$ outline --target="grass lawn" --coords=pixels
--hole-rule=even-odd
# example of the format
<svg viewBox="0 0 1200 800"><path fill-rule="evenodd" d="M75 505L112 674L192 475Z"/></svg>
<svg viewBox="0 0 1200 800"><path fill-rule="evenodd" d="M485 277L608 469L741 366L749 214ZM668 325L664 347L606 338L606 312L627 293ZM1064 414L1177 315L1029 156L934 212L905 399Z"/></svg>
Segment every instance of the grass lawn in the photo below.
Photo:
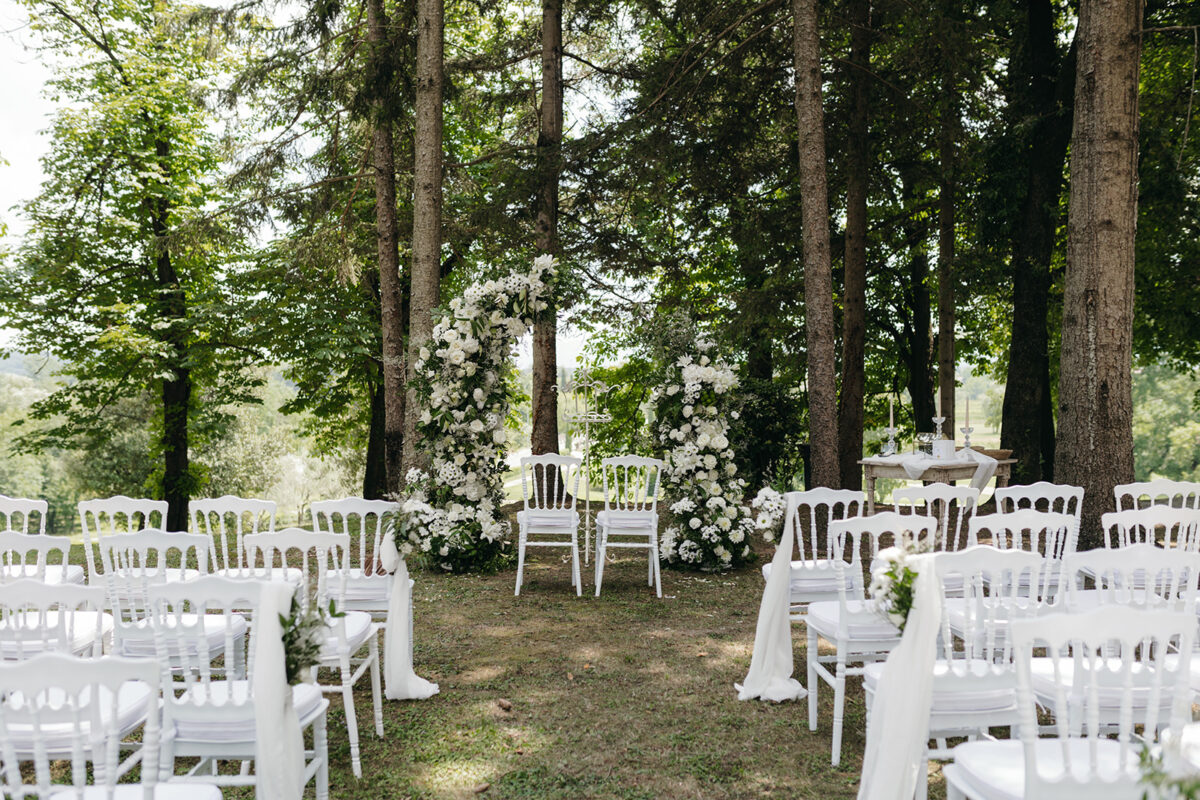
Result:
<svg viewBox="0 0 1200 800"><path fill-rule="evenodd" d="M664 598L658 601L647 586L645 561L633 558L612 562L606 570L603 596L576 598L569 584L569 567L550 555L529 565L522 597L513 597L514 572L486 576L415 575L415 658L419 674L439 683L442 693L429 701L389 702L385 711L387 737L381 741L363 731L364 780L352 779L338 702L331 721L332 795L344 798L576 798L853 798L856 792L864 741L862 693L856 683L849 695L842 766L829 767L832 692L822 691L820 730L808 732L806 702L781 704L737 701L733 685L747 672L763 580L755 568L724 576L702 576L663 570ZM803 640L796 632L796 675L804 680ZM359 719L369 719L369 694L359 692ZM590 568L584 568L586 589L594 590Z"/></svg>

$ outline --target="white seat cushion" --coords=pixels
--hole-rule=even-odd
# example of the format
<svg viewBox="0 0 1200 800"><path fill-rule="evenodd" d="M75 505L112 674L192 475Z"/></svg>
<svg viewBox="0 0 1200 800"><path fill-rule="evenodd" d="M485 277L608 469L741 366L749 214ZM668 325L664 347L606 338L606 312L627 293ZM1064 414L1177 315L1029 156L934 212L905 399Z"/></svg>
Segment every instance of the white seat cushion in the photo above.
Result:
<svg viewBox="0 0 1200 800"><path fill-rule="evenodd" d="M223 795L219 787L209 784L185 782L171 783L159 783L154 786L153 800L222 800ZM141 785L123 784L115 787L115 791L111 796L105 786L86 786L81 796L76 789L65 789L55 792L49 796L49 800L111 800L144 800L144 789Z"/></svg>
<svg viewBox="0 0 1200 800"><path fill-rule="evenodd" d="M596 526L601 527L607 527L611 529L618 529L653 530L657 522L656 514L646 511L639 511L603 510L596 515Z"/></svg>
<svg viewBox="0 0 1200 800"><path fill-rule="evenodd" d="M377 602L381 609L386 608L386 602L390 595L391 575L380 573L365 575L362 569L354 568L349 570L346 582L346 601L354 603L370 603ZM328 570L326 574L327 585L332 589L337 586L339 575L338 570Z"/></svg>
<svg viewBox="0 0 1200 800"><path fill-rule="evenodd" d="M86 581L83 567L69 564L65 566L57 564L48 564L44 566L45 574L40 580L49 585L70 584L82 584ZM36 564L14 565L10 564L0 569L0 582L5 582L22 578L38 578L38 568Z"/></svg>
<svg viewBox="0 0 1200 800"><path fill-rule="evenodd" d="M568 511L520 511L517 515L519 525L524 525L531 529L553 529L566 531L578 526L579 518L577 512Z"/></svg>
<svg viewBox="0 0 1200 800"><path fill-rule="evenodd" d="M1011 686L1004 688L991 687L977 691L966 688L966 677L950 679L950 665L945 659L938 659L935 663L931 713L936 714L964 714L971 713L988 714L1016 709L1015 673L1011 675ZM884 662L872 662L864 666L864 684L870 691L874 691L884 667ZM982 661L973 661L970 666L971 670L986 674L987 664ZM963 662L957 662L956 666L961 669L965 666Z"/></svg>
<svg viewBox="0 0 1200 800"><path fill-rule="evenodd" d="M153 632L147 620L141 620L136 623L122 626L116 648L119 654L129 656L156 657L156 647ZM204 615L203 622L208 649L215 657L223 653L227 628L232 626L232 634L235 639L245 636L248 628L245 618L238 614L231 615L227 627L225 616L216 614ZM183 614L179 616L187 626L196 625L199 616L192 614ZM177 648L182 637L170 636L168 640L170 647ZM167 617L168 627L175 627L175 617Z"/></svg>
<svg viewBox="0 0 1200 800"><path fill-rule="evenodd" d="M116 727L122 737L141 725L153 703L157 703L157 697L152 698L149 687L139 682L127 682L121 688L117 696L117 711ZM43 708L39 738L49 753L70 752L76 726L73 713L64 709L62 713L63 722L52 722L51 712ZM31 753L33 746L33 727L17 719L18 711L10 715L7 730L18 753ZM112 710L111 691L101 686L99 711L102 727L107 730L112 724ZM61 690L50 690L48 696L51 704L60 707L65 698ZM80 693L84 707L90 706L91 686ZM90 729L91 720L83 718L80 725L85 732Z"/></svg>
<svg viewBox="0 0 1200 800"><path fill-rule="evenodd" d="M250 682L243 680L213 681L207 686L197 685L186 691L171 703L169 712L178 740L192 742L252 742L256 737L254 703L248 702ZM294 708L303 726L322 708L322 693L318 686L308 683L301 683L292 687Z"/></svg>
<svg viewBox="0 0 1200 800"><path fill-rule="evenodd" d="M1120 658L1107 659L1107 668L1101 671L1095 690L1102 710L1117 712L1127 694L1124 685L1124 676L1120 671ZM1040 705L1053 709L1056 699L1056 684L1052 658L1032 658L1031 667L1031 684ZM1132 665L1131 673L1133 702L1131 707L1135 710L1145 709L1150 698L1155 669L1149 664L1139 662ZM1061 679L1065 696L1069 696L1074 680L1074 664L1070 658L1060 659ZM1168 672L1163 679L1160 691L1160 707L1165 711L1169 710L1173 702L1171 678L1174 673ZM1089 681L1086 691L1090 696L1093 682Z"/></svg>
<svg viewBox="0 0 1200 800"><path fill-rule="evenodd" d="M793 602L805 602L808 596L835 594L840 590L833 561L825 560L791 561L790 590ZM761 567L764 580L769 580L773 564L768 562ZM842 578L846 589L853 589L853 579L848 571Z"/></svg>
<svg viewBox="0 0 1200 800"><path fill-rule="evenodd" d="M955 773L974 796L986 797L990 800L1022 800L1025 795L1025 762L1022 742L1015 740L1001 741L980 741L964 743L954 749ZM1110 786L1096 786L1095 798L1119 797L1141 798L1142 790L1137 786L1140 779L1136 746L1132 751L1123 774L1118 769L1120 745L1115 740L1101 739L1094 742L1097 748L1097 767L1100 778L1111 783L1121 777L1121 783ZM1061 739L1043 739L1035 743L1038 773L1051 779L1061 775L1063 767ZM1086 779L1089 763L1088 740L1076 739L1069 742L1072 767L1077 779Z"/></svg>
<svg viewBox="0 0 1200 800"><path fill-rule="evenodd" d="M900 632L896 627L873 610L869 609L864 601L847 601L847 610L850 616L847 622L850 639L886 642L899 640ZM841 612L839 601L824 601L809 604L807 625L832 642L838 635Z"/></svg>
<svg viewBox="0 0 1200 800"><path fill-rule="evenodd" d="M353 654L374 634L377 628L369 613L361 611L347 611L345 617L338 620L344 624L349 653ZM322 660L336 660L338 653L338 644L331 629L328 639L322 649Z"/></svg>
<svg viewBox="0 0 1200 800"><path fill-rule="evenodd" d="M111 614L92 611L81 611L67 612L68 618L61 622L72 638L65 648L57 639L59 624L59 612L51 611L45 614L45 623L51 632L46 638L42 632L23 627L10 627L7 621L0 621L0 660L22 660L43 652L69 652L76 655L81 655L92 649L97 641L102 640L114 630L114 620ZM28 618L30 622L35 624L41 617L35 612L31 612Z"/></svg>

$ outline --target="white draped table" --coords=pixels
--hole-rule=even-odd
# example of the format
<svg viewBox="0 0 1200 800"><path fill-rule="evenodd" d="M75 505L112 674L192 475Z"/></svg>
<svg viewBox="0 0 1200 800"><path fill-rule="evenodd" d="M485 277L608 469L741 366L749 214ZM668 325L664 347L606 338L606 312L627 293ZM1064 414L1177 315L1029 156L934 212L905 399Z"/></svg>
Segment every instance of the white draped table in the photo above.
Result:
<svg viewBox="0 0 1200 800"><path fill-rule="evenodd" d="M857 462L863 467L868 513L874 514L876 479L881 478L892 478L904 480L920 480L926 482L953 483L958 480L970 480L973 487L982 490L994 474L997 487L1008 487L1012 465L1016 463L1016 459L995 459L976 450L963 449L957 452L955 459L940 460L925 454L904 454L868 457Z"/></svg>

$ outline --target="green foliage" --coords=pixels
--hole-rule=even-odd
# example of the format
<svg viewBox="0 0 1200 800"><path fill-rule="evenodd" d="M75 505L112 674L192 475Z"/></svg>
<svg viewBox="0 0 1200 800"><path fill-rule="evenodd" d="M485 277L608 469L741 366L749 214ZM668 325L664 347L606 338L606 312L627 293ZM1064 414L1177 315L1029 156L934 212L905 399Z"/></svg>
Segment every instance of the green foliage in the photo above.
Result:
<svg viewBox="0 0 1200 800"><path fill-rule="evenodd" d="M285 671L288 685L295 685L308 680L311 669L321 663L321 653L328 637L328 629L334 619L345 617L346 613L337 609L333 600L329 600L328 609L311 602L303 606L293 595L289 613L279 615L284 649Z"/></svg>
<svg viewBox="0 0 1200 800"><path fill-rule="evenodd" d="M1152 365L1136 370L1133 383L1135 474L1136 480L1142 481L1157 477L1195 481L1200 479L1200 423L1195 416L1200 404L1200 376L1195 372L1180 374L1160 365Z"/></svg>

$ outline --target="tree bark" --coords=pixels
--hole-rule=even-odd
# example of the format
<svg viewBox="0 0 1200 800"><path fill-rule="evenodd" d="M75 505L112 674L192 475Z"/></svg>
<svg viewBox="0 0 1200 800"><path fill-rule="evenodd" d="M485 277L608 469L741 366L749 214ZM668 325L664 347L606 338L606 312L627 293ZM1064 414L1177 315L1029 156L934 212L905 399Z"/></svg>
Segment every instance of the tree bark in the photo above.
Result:
<svg viewBox="0 0 1200 800"><path fill-rule="evenodd" d="M163 461L162 498L168 502L168 512L164 524L167 531L188 531L191 482L189 467L189 423L192 389L190 369L186 366L188 362L187 299L166 243L169 226L170 204L166 197L159 197L150 202L156 281L158 285L157 315L164 324L163 342L171 353L168 370L173 377L163 379L161 393L163 424L161 444ZM170 156L170 142L160 139L155 142L156 156L166 171Z"/></svg>
<svg viewBox="0 0 1200 800"><path fill-rule="evenodd" d="M939 137L939 160L940 164L938 218L939 229L937 270L938 274L938 333L937 337L938 385L941 413L945 419L943 430L949 439L955 439L955 365L955 326L956 322L955 293L955 257L956 235L955 219L956 163L956 143L960 129L960 113L954 68L954 55L943 52L942 103Z"/></svg>
<svg viewBox="0 0 1200 800"><path fill-rule="evenodd" d="M405 433L406 379L403 323L404 291L400 274L394 154L392 125L384 111L384 100L376 99L373 126L373 155L377 252L382 330L383 424L383 450L385 490L389 495L398 493L403 483L403 458ZM374 56L379 57L387 42L387 21L382 0L368 0L368 38ZM373 391L372 427L374 423L376 397ZM364 497L367 488L364 476ZM368 475L372 466L368 461Z"/></svg>
<svg viewBox="0 0 1200 800"><path fill-rule="evenodd" d="M1014 124L1030 131L1020 148L1026 164L1024 194L1020 202L1019 221L1012 233L1013 308L1008 366L1002 413L1001 447L1013 450L1013 483L1027 483L1054 479L1054 432L1051 391L1048 323L1049 294L1052 284L1051 267L1060 215L1059 204L1072 121L1072 99L1075 81L1075 45L1065 59L1060 59L1055 42L1054 10L1049 0L1029 0L1026 9L1026 23L1010 62L1015 72L1012 82L1016 87Z"/></svg>
<svg viewBox="0 0 1200 800"><path fill-rule="evenodd" d="M799 155L804 271L810 442L812 449L813 486L835 487L840 481L836 409L837 397L835 381L835 333L833 307L824 126L816 0L793 0L796 89L795 99L798 121Z"/></svg>
<svg viewBox="0 0 1200 800"><path fill-rule="evenodd" d="M414 190L408 369L410 380L421 348L428 344L433 330L432 312L439 304L442 196L443 140L443 89L444 9L443 0L417 0L417 58L414 121ZM415 393L409 389L403 441L404 470L421 465L425 461L418 448L415 431L419 408Z"/></svg>
<svg viewBox="0 0 1200 800"><path fill-rule="evenodd" d="M1067 267L1064 296L1056 476L1059 481L1085 487L1079 545L1083 550L1100 544L1100 514L1114 507L1113 486L1133 479L1132 406L1131 389L1135 238L1137 210L1138 102L1141 0L1082 0L1080 5L1077 77L1071 155Z"/></svg>
<svg viewBox="0 0 1200 800"><path fill-rule="evenodd" d="M563 125L562 40L562 10L560 0L543 0L542 41L542 96L537 154L540 183L537 204L537 229L536 245L539 252L558 256L559 183L561 166L561 146ZM557 334L556 305L552 300L548 308L536 318L533 333L532 412L531 450L533 454L557 453L559 449L556 340Z"/></svg>
<svg viewBox="0 0 1200 800"><path fill-rule="evenodd" d="M366 499L383 499L389 492L387 481L387 468L384 451L386 400L387 391L381 383L373 383L370 390L371 400L371 413L362 489L362 497Z"/></svg>
<svg viewBox="0 0 1200 800"><path fill-rule="evenodd" d="M932 369L933 349L931 322L931 295L929 285L930 261L925 242L927 232L918 220L911 215L902 222L906 247L909 257L908 283L906 289L906 309L909 315L904 318L904 337L900 349L908 370L908 386L914 417L915 431L932 432L935 426L932 421L935 412L933 373ZM913 201L915 193L913 176L901 171L901 196L906 207Z"/></svg>
<svg viewBox="0 0 1200 800"><path fill-rule="evenodd" d="M842 488L858 490L862 489L862 471L857 461L862 457L863 439L865 379L865 328L867 206L869 179L869 92L871 25L870 0L852 0L848 9L850 30L849 77L851 107L847 133L846 170L847 179L842 334L842 379L837 412L838 428L838 447Z"/></svg>

